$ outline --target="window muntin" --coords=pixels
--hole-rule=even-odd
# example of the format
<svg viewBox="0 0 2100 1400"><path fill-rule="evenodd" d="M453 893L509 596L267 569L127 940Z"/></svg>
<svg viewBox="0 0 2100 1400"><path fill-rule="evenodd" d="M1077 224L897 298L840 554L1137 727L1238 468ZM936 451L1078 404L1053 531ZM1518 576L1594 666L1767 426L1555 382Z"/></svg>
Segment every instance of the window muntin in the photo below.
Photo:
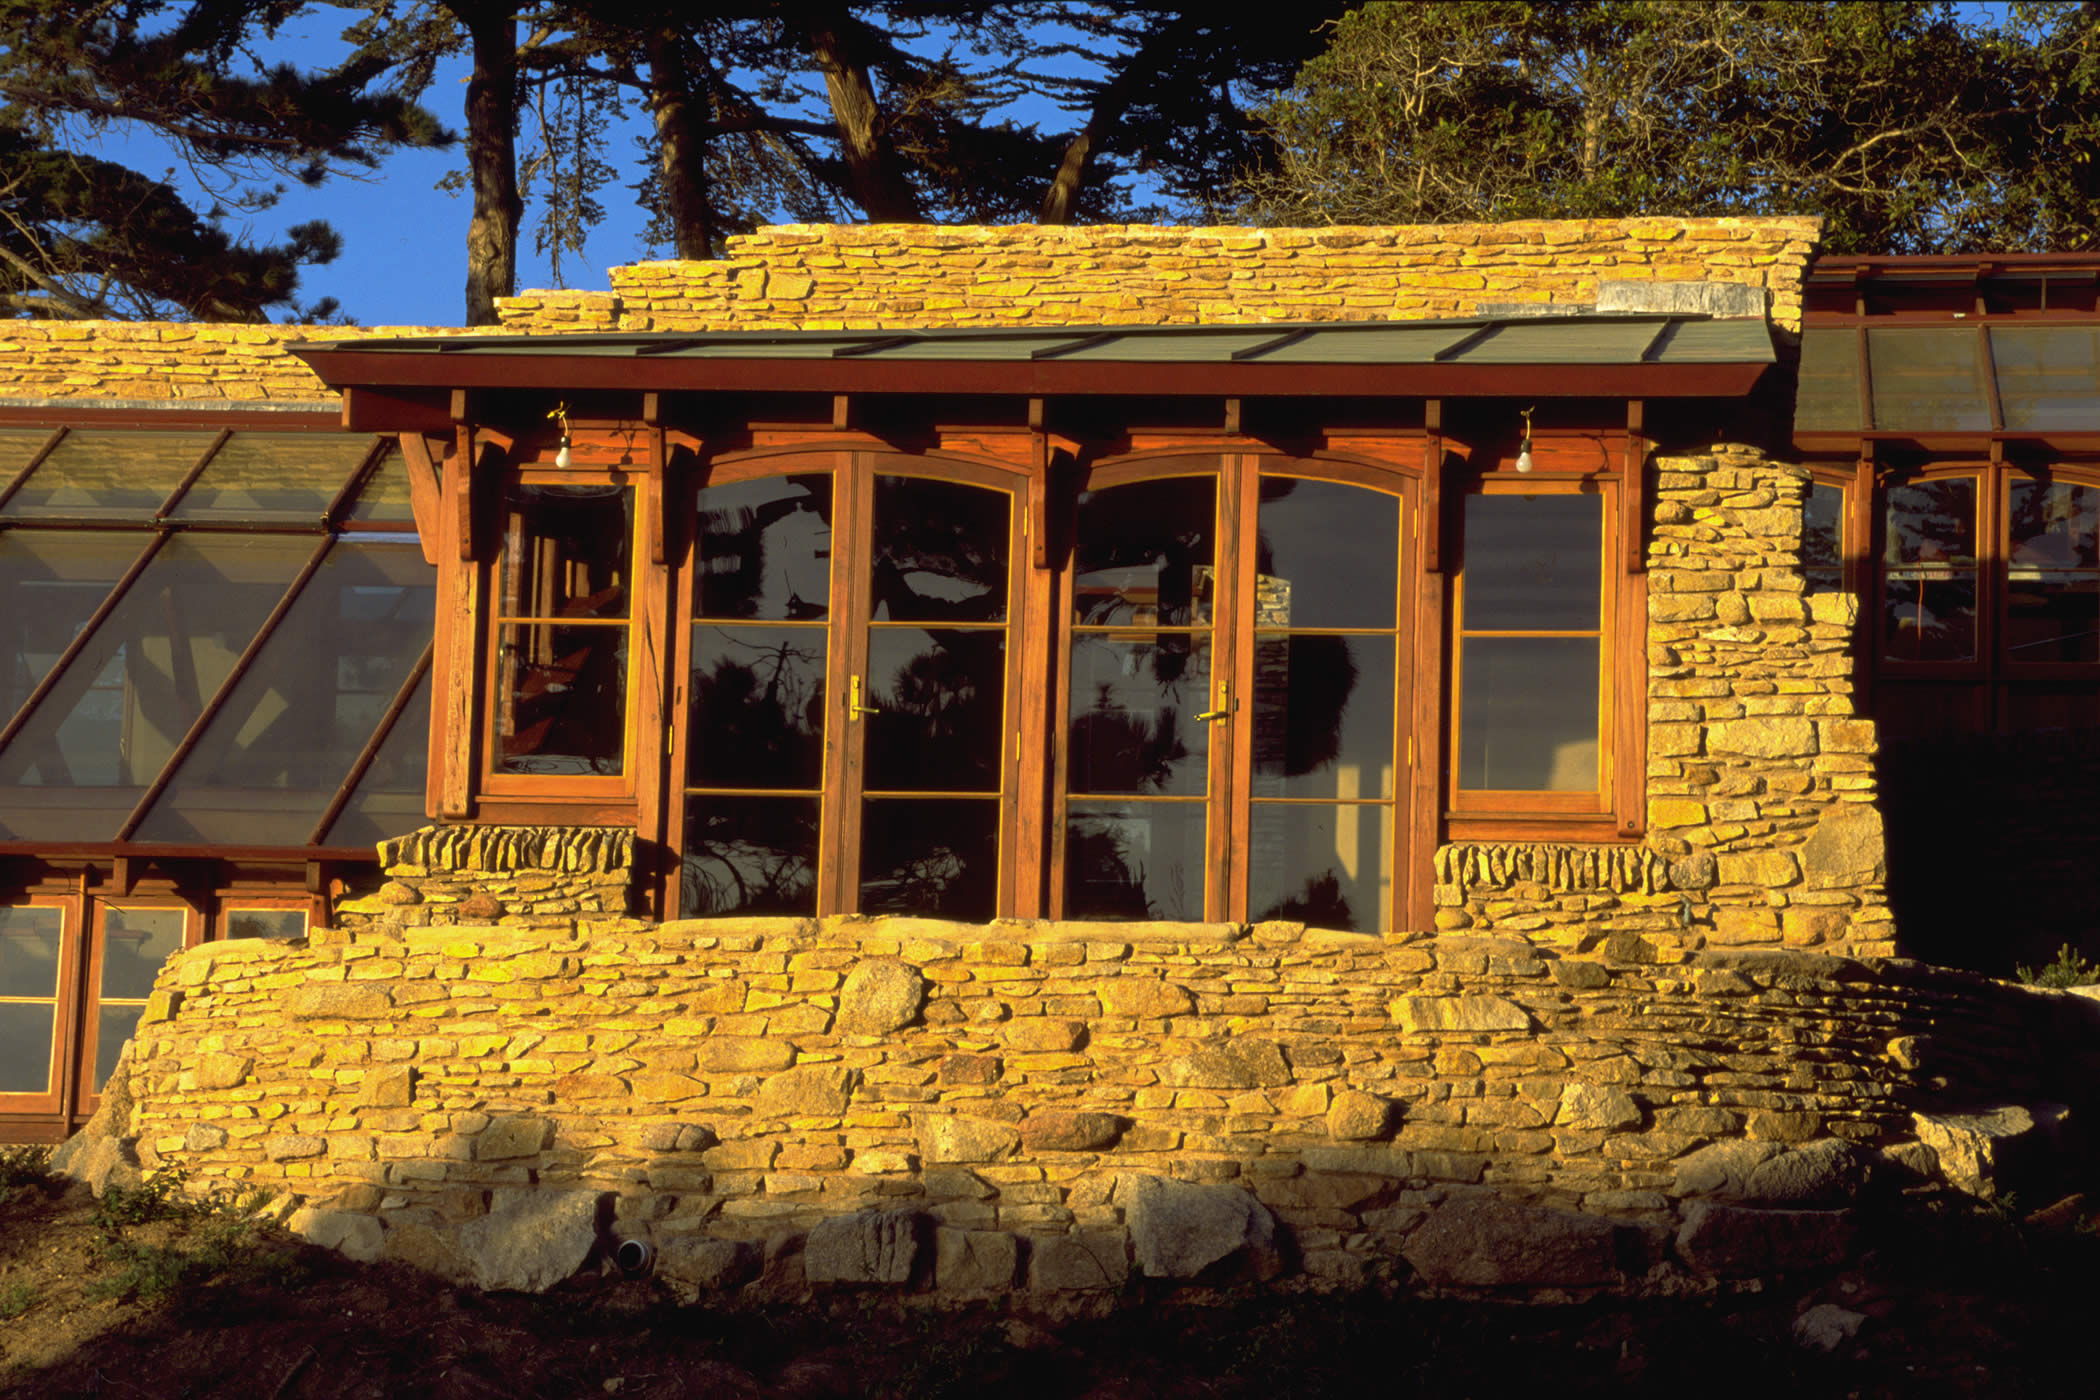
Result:
<svg viewBox="0 0 2100 1400"><path fill-rule="evenodd" d="M1491 482L1464 498L1462 566L1458 577L1454 653L1453 809L1604 811L1609 788L1608 738L1612 716L1607 620L1613 616L1606 538L1613 500L1608 490L1559 490L1545 483Z"/></svg>
<svg viewBox="0 0 2100 1400"><path fill-rule="evenodd" d="M0 1095L50 1095L57 1070L57 1013L61 997L63 958L67 950L66 910L53 904L20 904L0 907Z"/></svg>
<svg viewBox="0 0 2100 1400"><path fill-rule="evenodd" d="M631 612L635 509L633 488L619 483L525 479L511 482L503 496L502 550L496 563L492 625L493 691L489 761L493 775L550 778L620 778L630 771Z"/></svg>

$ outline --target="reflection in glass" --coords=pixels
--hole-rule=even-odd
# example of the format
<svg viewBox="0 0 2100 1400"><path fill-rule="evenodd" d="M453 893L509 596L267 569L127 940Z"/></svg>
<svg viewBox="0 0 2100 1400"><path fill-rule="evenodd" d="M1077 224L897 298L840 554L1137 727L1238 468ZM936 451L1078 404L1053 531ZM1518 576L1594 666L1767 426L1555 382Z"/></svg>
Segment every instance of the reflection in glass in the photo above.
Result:
<svg viewBox="0 0 2100 1400"><path fill-rule="evenodd" d="M55 1021L55 1000L39 1003L0 1003L0 1093L49 1093Z"/></svg>
<svg viewBox="0 0 2100 1400"><path fill-rule="evenodd" d="M155 979L166 959L181 947L186 911L173 908L146 908L124 909L105 905L103 912L102 965L99 993L102 999L144 999L151 993Z"/></svg>
<svg viewBox="0 0 2100 1400"><path fill-rule="evenodd" d="M335 433L297 433L241 431L230 437L179 501L170 518L177 520L237 520L318 523L328 506L369 454L373 439Z"/></svg>
<svg viewBox="0 0 2100 1400"><path fill-rule="evenodd" d="M858 909L867 914L916 915L974 922L988 921L996 912L999 803L991 799L915 799L873 798L864 801Z"/></svg>
<svg viewBox="0 0 2100 1400"><path fill-rule="evenodd" d="M2088 574L2014 570L2007 584L2005 658L2014 662L2091 662L2100 659L2100 577Z"/></svg>
<svg viewBox="0 0 2100 1400"><path fill-rule="evenodd" d="M124 1046L133 1034L144 1008L139 1004L123 1004L111 1005L104 1003L98 1010L96 1063L93 1082L96 1092L100 1092L115 1068Z"/></svg>
<svg viewBox="0 0 2100 1400"><path fill-rule="evenodd" d="M147 784L152 782L313 550L311 538L259 535L183 534L162 549L88 641L0 757L0 839L111 840Z"/></svg>
<svg viewBox="0 0 2100 1400"><path fill-rule="evenodd" d="M423 826L429 740L431 675L426 672L321 844L335 846L369 846Z"/></svg>
<svg viewBox="0 0 2100 1400"><path fill-rule="evenodd" d="M1216 477L1198 476L1139 482L1080 494L1073 561L1075 614L1081 624L1166 627L1208 624L1215 559Z"/></svg>
<svg viewBox="0 0 2100 1400"><path fill-rule="evenodd" d="M1009 560L1009 496L1005 492L946 481L887 475L875 477L871 595L874 621L999 622L1006 619Z"/></svg>
<svg viewBox="0 0 2100 1400"><path fill-rule="evenodd" d="M1595 495L1554 494L1537 496L1472 494L1465 497L1463 557L1464 626L1467 631L1595 630L1599 626L1602 553L1602 497Z"/></svg>
<svg viewBox="0 0 2100 1400"><path fill-rule="evenodd" d="M1208 790L1210 724L1194 717L1209 708L1211 685L1209 640L1200 634L1156 634L1141 640L1081 633L1071 639L1068 791L1091 793L1201 795Z"/></svg>
<svg viewBox="0 0 2100 1400"><path fill-rule="evenodd" d="M1921 569L1890 569L1885 577L1884 654L1891 659L1939 661L1971 659L1975 654L1976 583L1972 571L1955 576Z"/></svg>
<svg viewBox="0 0 2100 1400"><path fill-rule="evenodd" d="M1395 641L1389 636L1294 634L1257 636L1254 655L1255 713L1254 717L1253 792L1258 797L1384 798L1391 795L1393 778Z"/></svg>
<svg viewBox="0 0 2100 1400"><path fill-rule="evenodd" d="M805 915L815 913L820 804L817 798L700 796L688 798L685 844L681 874L680 913L685 917L740 915Z"/></svg>
<svg viewBox="0 0 2100 1400"><path fill-rule="evenodd" d="M1861 427L1857 334L1851 329L1806 329L1801 336L1798 382L1795 407L1796 431L1858 431Z"/></svg>
<svg viewBox="0 0 2100 1400"><path fill-rule="evenodd" d="M499 633L495 769L505 774L616 775L622 772L626 732L624 694L626 680L628 628L621 625L503 625Z"/></svg>
<svg viewBox="0 0 2100 1400"><path fill-rule="evenodd" d="M1975 563L1977 480L1973 476L1914 482L1886 489L1884 563L1965 566Z"/></svg>
<svg viewBox="0 0 2100 1400"><path fill-rule="evenodd" d="M2015 431L2089 430L2093 420L2092 401L2096 372L2100 372L2100 329L2092 326L1996 325L1988 330L2004 428Z"/></svg>
<svg viewBox="0 0 2100 1400"><path fill-rule="evenodd" d="M1981 329L1974 325L1957 327L1907 328L1874 327L1868 331L1869 375L1875 428L1920 431L1988 431L1991 425L1983 375Z"/></svg>
<svg viewBox="0 0 2100 1400"><path fill-rule="evenodd" d="M1266 475L1261 478L1257 549L1258 592L1270 595L1257 600L1256 626L1304 628L1393 628L1399 558L1399 499L1387 493L1340 483Z"/></svg>
<svg viewBox="0 0 2100 1400"><path fill-rule="evenodd" d="M2016 478L2010 484L2010 563L2016 568L2051 569L2100 569L2100 488L2061 481L2046 482Z"/></svg>
<svg viewBox="0 0 2100 1400"><path fill-rule="evenodd" d="M1252 808L1249 847L1249 908L1255 921L1274 919L1300 921L1319 928L1371 931L1380 928L1392 896L1392 807L1382 804L1313 804L1256 802Z"/></svg>
<svg viewBox="0 0 2100 1400"><path fill-rule="evenodd" d="M46 457L0 511L0 517L149 521L215 440L215 433L75 429Z"/></svg>
<svg viewBox="0 0 2100 1400"><path fill-rule="evenodd" d="M1461 644L1459 785L1464 790L1586 792L1599 791L1599 642L1593 638L1465 637Z"/></svg>
<svg viewBox="0 0 2100 1400"><path fill-rule="evenodd" d="M513 483L506 488L503 510L503 554L497 570L500 583L498 609L501 618L626 618L629 608L629 560L632 538L633 492L618 485L532 485Z"/></svg>
<svg viewBox="0 0 2100 1400"><path fill-rule="evenodd" d="M0 428L0 490L4 490L50 436L50 430L39 428Z"/></svg>
<svg viewBox="0 0 2100 1400"><path fill-rule="evenodd" d="M1074 799L1069 802L1065 841L1065 917L1075 919L1162 920L1201 920L1205 915L1206 804L1199 802L1099 802Z"/></svg>
<svg viewBox="0 0 2100 1400"><path fill-rule="evenodd" d="M827 630L821 627L770 627L759 625L696 625L693 630L691 690L693 724L688 773L690 786L815 789L821 782Z"/></svg>
<svg viewBox="0 0 2100 1400"><path fill-rule="evenodd" d="M869 633L868 701L879 713L863 716L866 786L874 791L999 791L1000 755L1004 728L1005 630L875 627Z"/></svg>
<svg viewBox="0 0 2100 1400"><path fill-rule="evenodd" d="M149 541L134 532L13 530L0 533L0 597L10 601L0 612L0 725L4 725L34 690Z"/></svg>
<svg viewBox="0 0 2100 1400"><path fill-rule="evenodd" d="M348 520L362 523L414 525L410 483L406 462L398 447L390 441L383 449L379 460L360 488L354 502L346 514Z"/></svg>
<svg viewBox="0 0 2100 1400"><path fill-rule="evenodd" d="M259 938L285 940L302 939L307 935L307 912L299 909L233 909L228 911L226 937L231 938Z"/></svg>
<svg viewBox="0 0 2100 1400"><path fill-rule="evenodd" d="M1803 571L1809 590L1818 592L1839 591L1843 586L1843 530L1845 515L1846 487L1813 480L1809 485L1803 511L1802 558Z"/></svg>
<svg viewBox="0 0 2100 1400"><path fill-rule="evenodd" d="M0 998L51 998L57 995L59 959L63 932L63 910L50 906L0 906Z"/></svg>
<svg viewBox="0 0 2100 1400"><path fill-rule="evenodd" d="M813 621L827 617L830 595L832 479L828 474L808 474L705 487L698 494L694 612L699 617L782 621Z"/></svg>
<svg viewBox="0 0 2100 1400"><path fill-rule="evenodd" d="M430 640L434 608L434 572L413 545L343 541L328 555L147 814L137 834L137 840L250 844L303 843Z"/></svg>

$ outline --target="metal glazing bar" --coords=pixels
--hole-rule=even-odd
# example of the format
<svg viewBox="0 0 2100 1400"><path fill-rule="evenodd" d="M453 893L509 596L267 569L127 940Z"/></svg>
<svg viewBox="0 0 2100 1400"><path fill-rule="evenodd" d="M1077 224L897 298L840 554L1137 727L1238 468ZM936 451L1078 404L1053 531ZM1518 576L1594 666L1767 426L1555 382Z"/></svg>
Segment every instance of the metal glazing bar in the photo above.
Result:
<svg viewBox="0 0 2100 1400"><path fill-rule="evenodd" d="M53 430L28 461L9 481L4 487L0 487L0 509L4 506L65 437L68 431L65 426Z"/></svg>
<svg viewBox="0 0 2100 1400"><path fill-rule="evenodd" d="M386 437L375 436L371 446L332 497L322 513L322 525L327 528L333 528L346 508L373 473L384 454L387 443Z"/></svg>
<svg viewBox="0 0 2100 1400"><path fill-rule="evenodd" d="M1449 345L1435 352L1432 357L1432 362L1439 363L1451 361L1468 352L1495 335L1504 327L1499 323L1492 323L1475 330Z"/></svg>
<svg viewBox="0 0 2100 1400"><path fill-rule="evenodd" d="M1030 360L1048 360L1111 343L1122 338L1125 333L1120 331L1101 331L1090 334L1078 335L1067 341L1054 345L1039 348L1030 353Z"/></svg>
<svg viewBox="0 0 2100 1400"><path fill-rule="evenodd" d="M129 840L236 688L336 542L332 535L326 535L215 691L114 837L119 843Z"/></svg>
<svg viewBox="0 0 2100 1400"><path fill-rule="evenodd" d="M1300 342L1314 334L1314 328L1301 328L1256 345L1239 349L1232 352L1229 358L1233 361L1242 362L1255 360L1273 352Z"/></svg>
<svg viewBox="0 0 2100 1400"><path fill-rule="evenodd" d="M403 712L408 706L418 686L431 668L435 642L427 644L334 793L308 838L307 845L318 847L345 807Z"/></svg>
<svg viewBox="0 0 2100 1400"><path fill-rule="evenodd" d="M219 451L233 435L233 429L222 429L154 513L156 523L166 520Z"/></svg>
<svg viewBox="0 0 2100 1400"><path fill-rule="evenodd" d="M113 586L109 593L81 628L40 683L35 688L0 732L0 751L4 749L90 641L155 555L170 537L166 532L156 532L149 539L144 549Z"/></svg>

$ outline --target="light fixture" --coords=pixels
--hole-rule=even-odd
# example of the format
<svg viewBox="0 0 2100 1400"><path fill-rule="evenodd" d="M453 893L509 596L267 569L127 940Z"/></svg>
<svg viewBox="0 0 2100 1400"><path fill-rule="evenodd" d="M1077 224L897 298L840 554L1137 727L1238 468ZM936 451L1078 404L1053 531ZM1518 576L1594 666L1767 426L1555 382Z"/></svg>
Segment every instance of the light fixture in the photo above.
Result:
<svg viewBox="0 0 2100 1400"><path fill-rule="evenodd" d="M561 400L546 416L559 423L560 435L554 465L558 468L567 468L571 463L571 443L566 402Z"/></svg>
<svg viewBox="0 0 2100 1400"><path fill-rule="evenodd" d="M1514 463L1515 470L1519 473L1530 473L1534 466L1532 453L1531 420L1536 406L1520 411L1524 424L1519 451Z"/></svg>

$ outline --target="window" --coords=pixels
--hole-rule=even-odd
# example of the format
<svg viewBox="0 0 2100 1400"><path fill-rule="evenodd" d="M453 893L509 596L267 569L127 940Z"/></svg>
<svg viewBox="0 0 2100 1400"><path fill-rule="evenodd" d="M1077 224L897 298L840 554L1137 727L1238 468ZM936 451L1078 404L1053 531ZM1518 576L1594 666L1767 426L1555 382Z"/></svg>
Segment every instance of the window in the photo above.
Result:
<svg viewBox="0 0 2100 1400"><path fill-rule="evenodd" d="M59 1014L68 994L68 910L61 902L32 902L0 907L0 1111L53 1111L57 1105L64 1025Z"/></svg>
<svg viewBox="0 0 2100 1400"><path fill-rule="evenodd" d="M114 1067L123 1046L135 1029L160 969L172 954L195 940L195 916L187 907L141 903L96 901L96 935L91 949L89 1003L95 1010L88 1023L81 1063L92 1067L92 1073L79 1087L82 1110L89 1110Z"/></svg>

